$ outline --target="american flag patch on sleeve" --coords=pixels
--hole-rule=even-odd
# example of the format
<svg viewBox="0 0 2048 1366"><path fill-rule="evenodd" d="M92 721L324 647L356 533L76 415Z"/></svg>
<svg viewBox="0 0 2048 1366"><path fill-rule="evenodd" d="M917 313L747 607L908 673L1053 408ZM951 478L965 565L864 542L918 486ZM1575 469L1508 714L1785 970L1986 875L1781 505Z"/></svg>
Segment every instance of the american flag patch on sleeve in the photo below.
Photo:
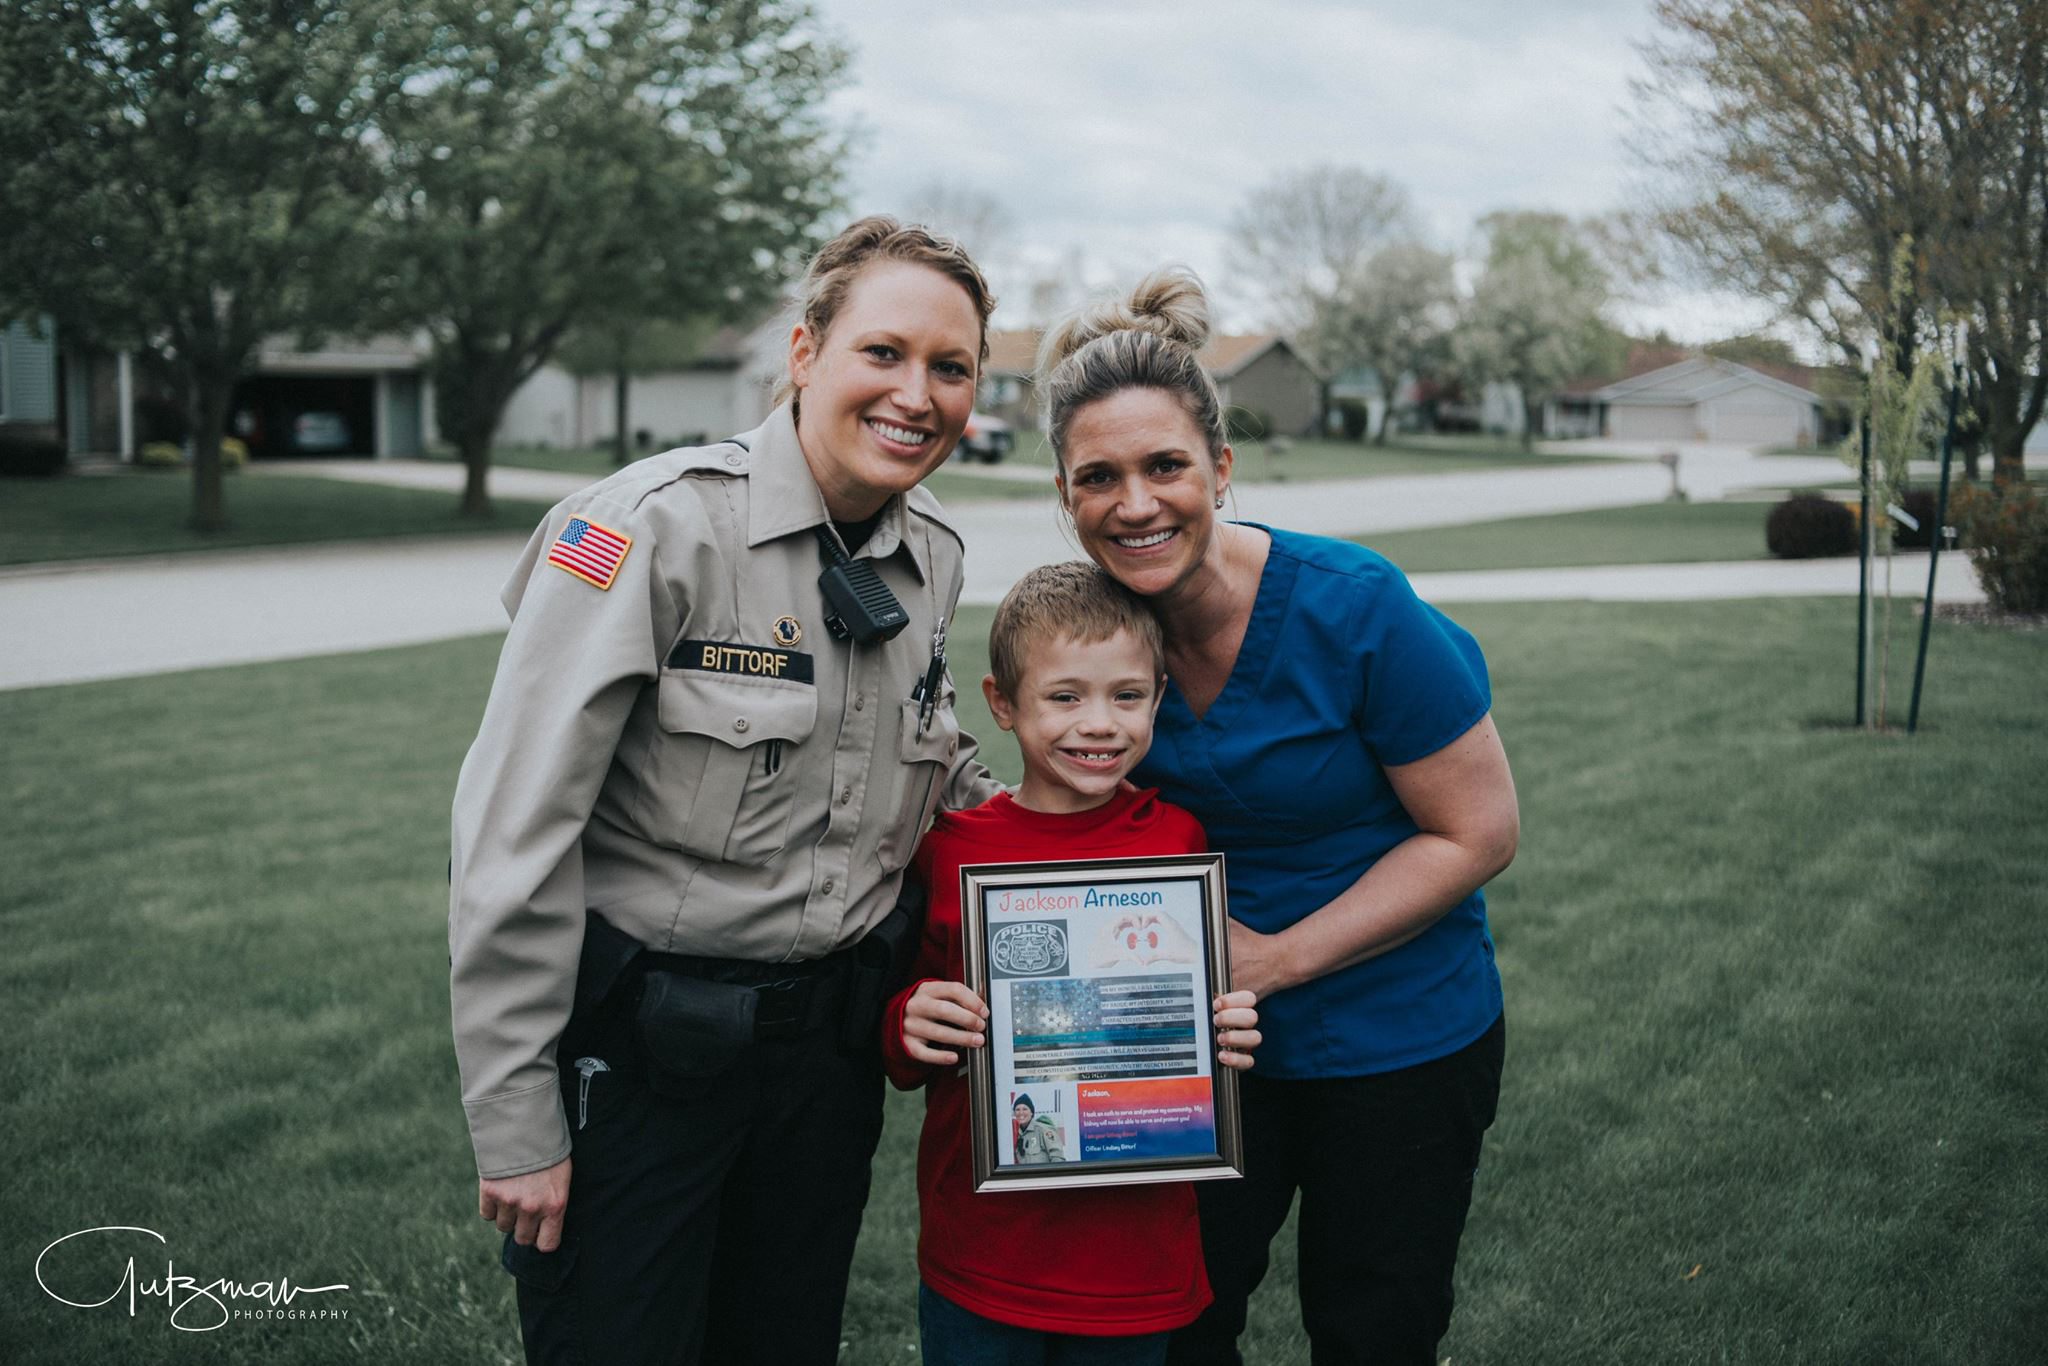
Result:
<svg viewBox="0 0 2048 1366"><path fill-rule="evenodd" d="M632 543L632 538L583 518L572 518L548 550L547 561L604 590L609 590Z"/></svg>

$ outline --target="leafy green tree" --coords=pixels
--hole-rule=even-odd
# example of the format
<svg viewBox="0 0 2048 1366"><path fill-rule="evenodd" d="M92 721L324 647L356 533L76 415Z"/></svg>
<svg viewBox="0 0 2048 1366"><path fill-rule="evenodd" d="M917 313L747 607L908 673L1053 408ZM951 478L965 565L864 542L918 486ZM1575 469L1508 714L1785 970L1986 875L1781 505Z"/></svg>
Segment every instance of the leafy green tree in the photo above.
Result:
<svg viewBox="0 0 2048 1366"><path fill-rule="evenodd" d="M1385 445L1394 411L1397 387L1403 375L1430 376L1446 368L1460 309L1451 257L1414 240L1400 240L1381 247L1369 257L1357 278L1319 307L1314 333L1324 339L1327 351L1345 358L1346 363L1370 367L1378 378L1384 407L1373 444Z"/></svg>
<svg viewBox="0 0 2048 1366"><path fill-rule="evenodd" d="M249 372L265 338L346 327L362 318L364 242L378 183L369 134L407 70L395 5L378 0L12 0L0 10L0 196L7 209L0 235L0 314L48 313L66 328L109 345L158 348L186 389L194 448L193 525L208 532L226 526L220 446L234 384Z"/></svg>
<svg viewBox="0 0 2048 1366"><path fill-rule="evenodd" d="M1603 264L1566 217L1551 212L1498 212L1479 220L1486 243L1485 259L1462 322L1453 339L1453 353L1467 378L1515 385L1524 409L1523 446L1530 447L1543 403L1573 376L1619 365L1625 341L1603 318L1610 291Z"/></svg>
<svg viewBox="0 0 2048 1366"><path fill-rule="evenodd" d="M839 146L822 121L819 104L844 67L844 54L818 34L809 8L792 0L699 5L627 0L595 6L575 0L541 0L515 7L477 7L472 0L427 0L434 59L383 127L392 184L387 252L404 312L423 321L430 335L440 427L468 466L462 511L484 513L492 443L510 397L578 326L629 336L640 322L710 316L737 321L763 305L813 245L816 227L837 202Z"/></svg>

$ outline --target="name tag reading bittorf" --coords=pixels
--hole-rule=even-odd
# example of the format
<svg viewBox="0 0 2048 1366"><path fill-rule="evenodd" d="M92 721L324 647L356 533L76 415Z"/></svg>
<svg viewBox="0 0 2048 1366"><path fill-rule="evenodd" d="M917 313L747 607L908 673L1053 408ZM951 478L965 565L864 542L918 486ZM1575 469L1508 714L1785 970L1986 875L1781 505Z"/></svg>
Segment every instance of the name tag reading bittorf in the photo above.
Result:
<svg viewBox="0 0 2048 1366"><path fill-rule="evenodd" d="M784 679L804 683L814 683L814 661L809 653L737 643L682 639L675 645L667 659L668 667L738 675L748 677Z"/></svg>

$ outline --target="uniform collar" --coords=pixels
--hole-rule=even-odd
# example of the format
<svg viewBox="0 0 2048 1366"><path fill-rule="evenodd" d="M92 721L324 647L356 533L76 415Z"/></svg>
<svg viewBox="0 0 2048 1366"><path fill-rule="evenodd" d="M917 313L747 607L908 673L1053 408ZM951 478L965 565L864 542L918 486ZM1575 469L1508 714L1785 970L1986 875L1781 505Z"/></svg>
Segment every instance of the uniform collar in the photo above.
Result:
<svg viewBox="0 0 2048 1366"><path fill-rule="evenodd" d="M791 405L779 405L758 429L739 438L752 454L748 464L749 499L748 543L751 548L783 536L807 531L830 521L822 496L799 445ZM904 495L895 494L887 501L866 544L855 555L881 560L903 548L922 582L930 579L928 536L912 531Z"/></svg>

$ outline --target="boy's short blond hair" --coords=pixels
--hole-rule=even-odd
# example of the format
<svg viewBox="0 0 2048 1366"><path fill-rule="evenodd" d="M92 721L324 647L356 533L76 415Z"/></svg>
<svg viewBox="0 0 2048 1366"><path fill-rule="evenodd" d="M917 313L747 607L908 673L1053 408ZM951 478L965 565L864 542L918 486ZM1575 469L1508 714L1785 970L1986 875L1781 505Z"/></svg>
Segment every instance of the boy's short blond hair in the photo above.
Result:
<svg viewBox="0 0 2048 1366"><path fill-rule="evenodd" d="M1015 698L1031 651L1043 642L1064 638L1087 644L1108 640L1127 630L1149 650L1154 676L1164 674L1164 646L1161 626L1144 601L1092 562L1072 561L1029 570L1007 593L997 609L990 631L989 653L996 689L1006 698Z"/></svg>

